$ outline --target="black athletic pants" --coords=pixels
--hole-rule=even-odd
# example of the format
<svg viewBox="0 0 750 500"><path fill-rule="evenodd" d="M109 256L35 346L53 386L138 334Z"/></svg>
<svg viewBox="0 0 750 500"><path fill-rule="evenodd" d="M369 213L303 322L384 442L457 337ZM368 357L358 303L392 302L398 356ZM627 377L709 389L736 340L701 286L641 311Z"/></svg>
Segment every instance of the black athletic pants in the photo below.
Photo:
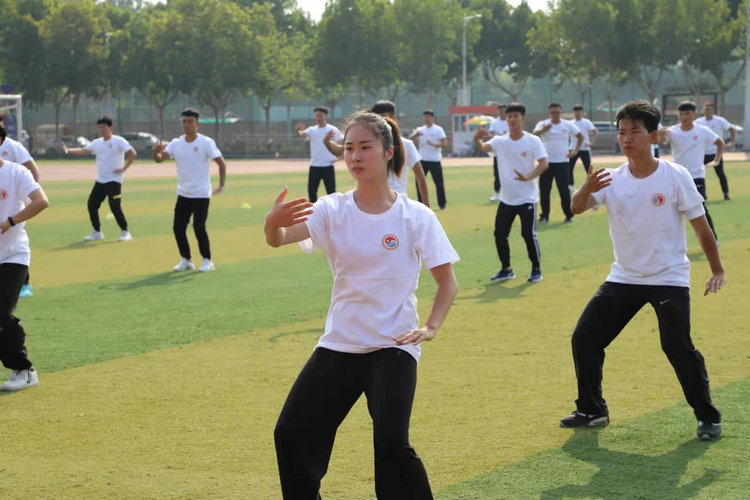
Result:
<svg viewBox="0 0 750 500"><path fill-rule="evenodd" d="M721 162L714 169L719 180L723 194L726 196L729 194L729 191L727 178L724 172L724 163L722 158ZM716 155L714 154L706 154L704 157L704 165L714 160Z"/></svg>
<svg viewBox="0 0 750 500"><path fill-rule="evenodd" d="M534 203L528 203L520 205L508 205L500 202L496 213L494 234L496 247L503 269L511 267L508 239L514 219L518 215L521 221L521 232L526 244L528 256L532 264L532 268L540 268L540 253L536 230L536 208Z"/></svg>
<svg viewBox="0 0 750 500"><path fill-rule="evenodd" d="M698 191L702 196L705 201L706 197L705 179L702 178L698 179L693 179L695 184ZM703 205L705 212L706 217L710 227L716 239L718 240L718 237L716 233L712 219L704 202Z"/></svg>
<svg viewBox="0 0 750 500"><path fill-rule="evenodd" d="M100 231L101 228L98 210L105 198L108 198L110 208L119 226L123 231L128 229L127 222L121 208L121 201L122 197L121 192L122 185L118 182L113 181L105 183L95 182L89 197L87 204L91 223L95 231Z"/></svg>
<svg viewBox="0 0 750 500"><path fill-rule="evenodd" d="M198 242L200 254L207 259L211 258L210 244L206 226L209 208L210 198L189 198L178 195L174 210L174 215L173 230L179 251L181 256L186 259L191 259L191 252L187 236L187 228L191 215L193 218L193 227L196 238Z"/></svg>
<svg viewBox="0 0 750 500"><path fill-rule="evenodd" d="M317 193L321 180L323 181L327 194L334 193L336 190L334 165L321 167L315 166L311 166L309 170L308 183L308 197L310 202L314 203L318 198Z"/></svg>
<svg viewBox="0 0 750 500"><path fill-rule="evenodd" d="M604 282L583 311L572 337L572 347L578 386L577 410L590 415L608 415L607 405L602 396L602 371L605 355L604 349L612 342L636 313L647 303L651 304L657 315L662 349L673 367L688 403L693 409L698 420L710 423L721 422L721 414L711 402L708 377L703 357L693 344L690 335L690 308L689 287L635 285Z"/></svg>
<svg viewBox="0 0 750 500"><path fill-rule="evenodd" d="M580 158L582 162L585 173L588 174L589 167L591 164L591 156L589 150L579 150L579 152L575 155L569 159L569 168L570 172L569 177L569 185L575 185L574 178L574 171L577 160Z"/></svg>
<svg viewBox="0 0 750 500"><path fill-rule="evenodd" d="M494 185L494 190L496 193L500 192L501 188L501 182L500 182L498 166L497 157L493 157L493 163Z"/></svg>
<svg viewBox="0 0 750 500"><path fill-rule="evenodd" d="M428 161L422 160L421 163L424 171L425 177L431 173L436 188L438 205L440 209L444 209L446 206L446 197L444 185L443 172L441 162L437 161ZM417 189L418 201L423 202L419 193L419 189Z"/></svg>
<svg viewBox="0 0 750 500"><path fill-rule="evenodd" d="M550 210L550 198L553 178L554 178L561 200L561 207L567 219L572 218L573 214L570 206L571 202L570 193L568 185L569 175L569 162L559 163L550 163L549 168L541 174L539 183L540 187L541 217L549 218Z"/></svg>
<svg viewBox="0 0 750 500"><path fill-rule="evenodd" d="M287 398L275 428L274 435L283 498L289 500L318 499L321 480L326 473L337 429L362 393L366 396L368 409L373 421L376 496L380 499L432 499L432 494L424 465L409 443L409 422L417 379L417 362L409 353L397 348L387 348L364 354L343 353L318 347L300 373Z"/></svg>
<svg viewBox="0 0 750 500"><path fill-rule="evenodd" d="M28 359L25 344L25 332L18 319L12 314L16 307L20 291L28 272L28 267L22 264L4 263L0 265L0 360L5 367L14 370L23 370L31 368L32 364Z"/></svg>

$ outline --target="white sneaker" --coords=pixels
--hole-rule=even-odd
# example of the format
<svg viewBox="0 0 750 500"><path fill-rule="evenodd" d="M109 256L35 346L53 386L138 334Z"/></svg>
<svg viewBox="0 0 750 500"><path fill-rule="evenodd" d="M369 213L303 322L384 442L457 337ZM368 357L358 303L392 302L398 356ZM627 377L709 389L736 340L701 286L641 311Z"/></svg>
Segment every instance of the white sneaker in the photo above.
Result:
<svg viewBox="0 0 750 500"><path fill-rule="evenodd" d="M184 258L173 268L173 271L184 271L193 270L196 268L195 267L192 261Z"/></svg>
<svg viewBox="0 0 750 500"><path fill-rule="evenodd" d="M85 237L84 241L98 241L106 239L101 231L92 231L92 232L89 236Z"/></svg>
<svg viewBox="0 0 750 500"><path fill-rule="evenodd" d="M31 387L38 385L38 376L36 371L33 367L25 370L16 370L12 371L11 376L7 381L0 386L0 391L16 391Z"/></svg>
<svg viewBox="0 0 750 500"><path fill-rule="evenodd" d="M133 239L131 234L130 234L128 230L123 230L120 237L117 239L122 242L130 241Z"/></svg>
<svg viewBox="0 0 750 500"><path fill-rule="evenodd" d="M501 193L497 192L490 198L490 201L495 202L499 202L501 198L500 199L500 194Z"/></svg>
<svg viewBox="0 0 750 500"><path fill-rule="evenodd" d="M204 258L198 270L201 272L209 272L214 270L215 268L213 263L211 260Z"/></svg>

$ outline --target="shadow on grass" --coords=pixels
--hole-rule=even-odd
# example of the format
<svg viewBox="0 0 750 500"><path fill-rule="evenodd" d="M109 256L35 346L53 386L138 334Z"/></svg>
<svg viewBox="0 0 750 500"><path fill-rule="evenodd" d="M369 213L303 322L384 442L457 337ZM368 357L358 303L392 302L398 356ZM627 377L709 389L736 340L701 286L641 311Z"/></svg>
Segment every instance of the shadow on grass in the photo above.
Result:
<svg viewBox="0 0 750 500"><path fill-rule="evenodd" d="M310 335L314 334L319 336L324 333L324 329L320 328L311 328L309 329L299 330L291 332L280 333L269 338L269 342L276 343L280 339L297 335Z"/></svg>
<svg viewBox="0 0 750 500"><path fill-rule="evenodd" d="M702 251L698 250L696 251L690 252L687 254L688 258L691 262L696 262L705 261L706 259L705 255Z"/></svg>
<svg viewBox="0 0 750 500"><path fill-rule="evenodd" d="M485 285L481 292L475 295L457 298L457 301L469 299L476 299L484 303L494 302L501 299L505 299L518 298L522 297L526 289L534 285L534 283L526 282L518 286L505 286L505 282L498 282Z"/></svg>
<svg viewBox="0 0 750 500"><path fill-rule="evenodd" d="M570 484L543 491L540 498L545 499L574 498L598 498L605 492L612 496L632 498L657 498L682 499L693 498L703 489L718 479L722 471L708 469L699 477L685 484L680 483L689 463L705 453L711 443L692 439L687 441L672 451L656 456L641 455L611 450L599 446L599 429L576 429L575 434L563 445L562 450L577 460L594 465L599 469L591 478L588 484Z"/></svg>
<svg viewBox="0 0 750 500"><path fill-rule="evenodd" d="M138 289L144 287L171 285L193 280L197 272L174 272L170 271L162 273L150 275L133 281L125 282L113 282L102 284L99 288L105 290L113 290L122 291Z"/></svg>
<svg viewBox="0 0 750 500"><path fill-rule="evenodd" d="M115 239L107 240L94 242L84 241L83 240L79 241L72 242L65 245L62 245L54 248L54 250L73 250L86 248L91 249L95 248L102 245L107 245L117 243L122 243Z"/></svg>

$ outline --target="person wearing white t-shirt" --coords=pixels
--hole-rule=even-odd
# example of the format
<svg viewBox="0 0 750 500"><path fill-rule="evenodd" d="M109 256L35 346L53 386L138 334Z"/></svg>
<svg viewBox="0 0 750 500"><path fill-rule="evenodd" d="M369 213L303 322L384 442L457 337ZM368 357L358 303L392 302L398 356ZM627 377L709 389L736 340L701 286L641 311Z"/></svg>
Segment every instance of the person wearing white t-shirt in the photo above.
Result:
<svg viewBox="0 0 750 500"><path fill-rule="evenodd" d="M603 426L609 424L609 411L602 394L602 372L606 348L645 304L652 305L658 319L661 345L675 371L686 398L698 421L697 435L701 439L717 439L721 432L721 414L711 401L708 377L703 357L693 344L690 335L690 261L687 256L685 219L689 220L713 273L705 285L704 295L721 290L726 280L717 245L705 216L702 197L696 188L688 171L682 166L654 158L651 153L651 144L656 134L660 112L646 100L630 101L620 108L616 116L619 144L628 161L616 169L590 170L585 183L573 194L572 207L576 215L599 205L606 205L615 261L607 278L583 311L572 336L572 346L578 390L575 412L560 421L562 427Z"/></svg>
<svg viewBox="0 0 750 500"><path fill-rule="evenodd" d="M402 137L401 139L404 150L405 165L407 168L401 169L401 173L397 175L391 170L388 175L389 185L394 191L408 195L407 189L408 183L408 172L410 168L414 172L419 200L428 207L430 206L429 201L428 189L425 176L421 164L421 158L417 149L413 142L409 139ZM370 111L381 116L386 117L398 122L395 104L388 100L379 100L372 107ZM333 154L337 156L343 156L344 150L343 145L334 142L335 131L330 131L325 137L323 141L327 149Z"/></svg>
<svg viewBox="0 0 750 500"><path fill-rule="evenodd" d="M132 237L128 229L127 221L121 207L122 195L122 184L125 172L131 166L137 155L134 149L124 138L113 133L113 121L107 115L97 120L97 127L100 137L83 148L70 148L63 143L63 151L68 155L80 156L92 154L96 156L97 173L96 180L88 199L87 206L93 231L90 235L86 237L84 241L98 241L104 239L99 216L99 208L104 200L108 198L109 206L116 221L121 230L119 241L131 241Z"/></svg>
<svg viewBox="0 0 750 500"><path fill-rule="evenodd" d="M6 161L24 165L31 172L34 179L37 183L40 182L39 170L34 160L25 147L19 142L7 136L7 131L1 119L0 122L0 158ZM33 296L33 289L30 283L30 277L28 273L19 295L20 298L27 298Z"/></svg>
<svg viewBox="0 0 750 500"><path fill-rule="evenodd" d="M730 137L730 142L725 145L725 149L734 146L735 142L735 128L724 118L715 114L714 103L707 101L704 105L704 116L695 120L695 123L709 128L719 137L723 139L728 131ZM730 201L728 182L724 171L723 158L714 166L714 170L719 179L725 201ZM713 144L706 149L704 160L704 164L709 164L715 160L717 152L717 147Z"/></svg>
<svg viewBox="0 0 750 500"><path fill-rule="evenodd" d="M446 208L446 198L442 165L442 148L447 147L447 137L443 128L435 123L435 116L433 111L429 109L423 112L425 125L416 128L409 138L412 140L418 139L418 143L419 153L422 159L421 162L425 175L432 174L433 181L435 185L438 206L441 210ZM418 201L422 201L421 196L418 190Z"/></svg>
<svg viewBox="0 0 750 500"><path fill-rule="evenodd" d="M25 166L0 159L0 360L4 366L12 371L10 378L0 386L0 391L15 391L38 385L38 375L27 355L25 344L25 332L18 319L13 315L30 263L30 248L28 236L24 228L25 222L38 214L49 206L46 195L31 173Z"/></svg>
<svg viewBox="0 0 750 500"><path fill-rule="evenodd" d="M574 119L570 120L583 135L584 139L582 144L577 154L569 158L569 168L570 172L569 185L571 191L575 188L574 175L574 170L578 159L581 159L585 172L588 172L588 169L591 164L591 149L598 135L598 131L592 122L583 116L583 105L576 105L573 107L574 115ZM573 139L570 142L570 150L574 149Z"/></svg>
<svg viewBox="0 0 750 500"><path fill-rule="evenodd" d="M341 141L341 134L338 128L327 123L328 113L328 108L320 106L314 109L316 125L305 128L301 122L297 124L296 132L298 136L309 139L311 161L308 178L308 196L312 203L318 199L317 192L322 179L328 195L336 191L335 172L333 164L337 157L328 151L323 142L327 134L333 132L333 140Z"/></svg>
<svg viewBox="0 0 750 500"><path fill-rule="evenodd" d="M509 132L509 127L506 116L506 111L507 105L502 103L498 105L498 117L490 123L488 130L489 134L488 137L491 138L497 136L501 136ZM497 157L493 157L494 194L491 196L490 201L499 202L501 198L500 194L501 184L498 170Z"/></svg>
<svg viewBox="0 0 750 500"><path fill-rule="evenodd" d="M556 183L561 202L561 206L565 216L564 223L570 223L574 219L570 207L569 170L569 159L577 155L583 143L584 137L574 124L566 120L561 120L562 108L559 103L553 101L548 108L549 118L536 123L533 133L541 138L548 155L549 168L540 177L540 194L541 212L539 222L548 222L550 211L550 197L553 179ZM573 150L568 147L572 136L577 138L576 145Z"/></svg>
<svg viewBox="0 0 750 500"><path fill-rule="evenodd" d="M364 392L373 422L375 470L375 491L377 498L433 498L424 465L409 443L409 421L416 385L417 364L420 354L420 342L432 340L447 316L457 289L452 264L459 259L433 211L395 191L388 186L388 170L398 173L404 164L398 123L370 112L358 112L351 117L344 133L344 160L357 185L353 191L323 196L313 206L303 198L285 202L287 189L281 192L267 216L264 229L267 243L275 247L311 238L315 246L325 251L334 281L325 332L290 391L276 425L274 435L283 498L319 498L320 483L328 464L337 428ZM429 269L438 285L432 308L426 322L420 328L415 294L421 267Z"/></svg>
<svg viewBox="0 0 750 500"><path fill-rule="evenodd" d="M678 115L679 123L670 127L663 132L663 138L670 142L672 149L673 161L685 167L691 174L699 193L706 199L705 176L706 168L713 168L721 162L724 150L724 141L709 128L695 124L696 110L695 104L689 101L684 101L678 107ZM705 152L712 144L718 148L716 154L712 161L704 164ZM709 225L714 233L714 237L718 239L713 221L704 202L704 208Z"/></svg>
<svg viewBox="0 0 750 500"><path fill-rule="evenodd" d="M153 160L160 163L171 157L175 159L177 169L178 195L174 211L173 229L181 260L172 270L177 271L187 271L195 268L191 258L191 251L187 236L187 227L192 215L194 232L199 246L199 251L203 259L198 271L209 272L215 270L211 257L210 242L206 228L206 224L211 197L225 191L226 163L213 139L198 133L199 123L199 112L189 107L181 113L181 124L184 135L173 140L166 146L162 143L157 144L152 151ZM210 160L215 161L219 168L219 186L212 190L210 168Z"/></svg>
<svg viewBox="0 0 750 500"><path fill-rule="evenodd" d="M512 103L505 109L510 133L493 137L486 142L481 141L490 134L481 128L473 137L478 151L495 153L502 185L501 198L496 215L494 235L497 252L502 266L499 272L490 279L494 281L503 281L517 278L511 266L508 238L515 217L519 215L521 222L521 232L526 244L528 256L532 266L528 282L537 282L543 280L540 265L541 255L536 230L536 205L538 201L538 192L537 179L548 167L547 154L541 141L538 137L524 131L525 105L518 103Z"/></svg>

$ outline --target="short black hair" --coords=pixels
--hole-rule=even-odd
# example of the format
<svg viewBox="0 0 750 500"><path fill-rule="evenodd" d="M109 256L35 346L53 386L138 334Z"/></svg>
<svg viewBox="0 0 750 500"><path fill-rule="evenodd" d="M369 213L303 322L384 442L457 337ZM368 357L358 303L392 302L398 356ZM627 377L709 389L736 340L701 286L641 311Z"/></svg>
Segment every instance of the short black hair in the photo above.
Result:
<svg viewBox="0 0 750 500"><path fill-rule="evenodd" d="M98 119L96 123L97 125L102 124L104 124L110 127L114 126L113 125L113 121L110 117L105 115Z"/></svg>
<svg viewBox="0 0 750 500"><path fill-rule="evenodd" d="M511 114L509 113L517 112L524 116L526 111L525 105L521 103L517 102L513 102L506 106L506 114Z"/></svg>
<svg viewBox="0 0 750 500"><path fill-rule="evenodd" d="M182 111L181 116L186 117L193 117L197 119L199 119L199 111L193 108L186 108L186 109Z"/></svg>
<svg viewBox="0 0 750 500"><path fill-rule="evenodd" d="M381 115L386 113L389 114L396 115L396 107L394 103L388 100L378 100L372 107L370 111L373 113Z"/></svg>
<svg viewBox="0 0 750 500"><path fill-rule="evenodd" d="M327 107L323 106L318 106L313 109L314 113L319 111L327 115L329 114L329 110Z"/></svg>
<svg viewBox="0 0 750 500"><path fill-rule="evenodd" d="M707 101L704 103L704 107L710 107L713 109L717 108L716 107L715 103L711 101Z"/></svg>
<svg viewBox="0 0 750 500"><path fill-rule="evenodd" d="M507 108L508 106L504 103L498 103L497 106L498 109L506 109L506 113L507 112Z"/></svg>
<svg viewBox="0 0 750 500"><path fill-rule="evenodd" d="M562 105L558 102L553 102L549 104L548 109L551 109L555 107L560 108L562 109Z"/></svg>
<svg viewBox="0 0 750 500"><path fill-rule="evenodd" d="M661 115L658 109L652 104L645 100L634 100L625 104L619 108L615 118L618 129L620 121L624 119L638 120L642 121L648 132L656 131L661 120Z"/></svg>
<svg viewBox="0 0 750 500"><path fill-rule="evenodd" d="M573 107L573 111L583 111L583 109L584 109L582 105L576 105Z"/></svg>
<svg viewBox="0 0 750 500"><path fill-rule="evenodd" d="M423 115L428 115L435 116L435 114L433 110L431 109L426 109L423 113Z"/></svg>
<svg viewBox="0 0 750 500"><path fill-rule="evenodd" d="M696 111L696 104L691 101L682 101L678 106L678 111Z"/></svg>
<svg viewBox="0 0 750 500"><path fill-rule="evenodd" d="M0 145L6 139L7 135L6 127L5 126L1 117L0 118Z"/></svg>

